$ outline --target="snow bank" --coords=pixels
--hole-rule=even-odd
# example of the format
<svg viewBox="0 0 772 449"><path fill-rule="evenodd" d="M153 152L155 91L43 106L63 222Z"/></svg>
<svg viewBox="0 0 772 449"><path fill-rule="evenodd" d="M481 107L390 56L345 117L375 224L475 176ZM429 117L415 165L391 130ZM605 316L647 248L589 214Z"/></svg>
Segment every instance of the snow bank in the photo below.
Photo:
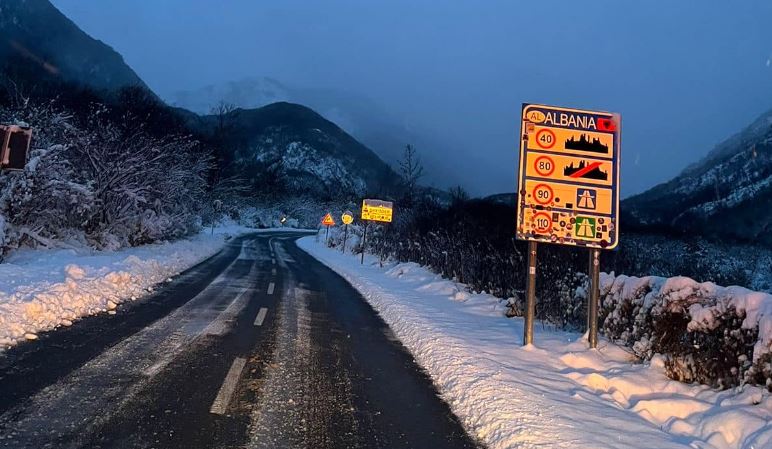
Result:
<svg viewBox="0 0 772 449"><path fill-rule="evenodd" d="M38 332L71 325L73 321L81 317L115 309L123 301L136 299L152 291L155 285L164 281L214 254L222 248L226 235L244 233L246 228L230 226L215 229L214 236L208 230L194 237L169 243L155 244L111 252L68 250L19 250L0 266L0 349L6 348L26 339L35 339Z"/></svg>
<svg viewBox="0 0 772 449"><path fill-rule="evenodd" d="M656 356L649 364L633 363L634 357L621 348L601 339L601 349L588 351L585 338L578 334L547 329L537 324L534 346L522 347L523 319L503 317L507 306L491 295L470 293L466 286L447 280L413 263L388 264L381 269L375 258L367 257L363 267L356 257L325 248L311 237L299 240L299 246L337 271L362 293L429 374L445 399L470 432L491 448L701 448L772 448L772 400L766 390L747 386L743 389L718 391L705 386L689 385L668 379L664 373L663 361ZM620 291L631 291L653 285L661 287L666 283L651 277L646 285L625 282L616 284ZM612 278L605 277L606 287L613 284Z"/></svg>

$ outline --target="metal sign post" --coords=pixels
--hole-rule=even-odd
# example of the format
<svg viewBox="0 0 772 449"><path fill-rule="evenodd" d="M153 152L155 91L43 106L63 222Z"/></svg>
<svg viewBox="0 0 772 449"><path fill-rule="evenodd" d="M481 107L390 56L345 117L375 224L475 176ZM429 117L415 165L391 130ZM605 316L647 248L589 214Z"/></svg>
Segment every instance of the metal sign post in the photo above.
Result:
<svg viewBox="0 0 772 449"><path fill-rule="evenodd" d="M363 264L364 260L365 251L366 245L367 230L368 226L368 222L366 221L365 220L365 225L364 227L362 243L361 260L360 264Z"/></svg>
<svg viewBox="0 0 772 449"><path fill-rule="evenodd" d="M535 304L536 300L535 296L536 280L537 250L538 243L533 241L529 241L528 246L528 266L526 290L526 301L524 327L524 333L523 346L532 344L533 340L533 335L535 312Z"/></svg>
<svg viewBox="0 0 772 449"><path fill-rule="evenodd" d="M588 310L588 340L590 348L597 348L598 340L598 321L599 299L599 277L600 271L599 266L600 250L594 248L590 250L591 252L591 265L590 269L591 275L590 290Z"/></svg>

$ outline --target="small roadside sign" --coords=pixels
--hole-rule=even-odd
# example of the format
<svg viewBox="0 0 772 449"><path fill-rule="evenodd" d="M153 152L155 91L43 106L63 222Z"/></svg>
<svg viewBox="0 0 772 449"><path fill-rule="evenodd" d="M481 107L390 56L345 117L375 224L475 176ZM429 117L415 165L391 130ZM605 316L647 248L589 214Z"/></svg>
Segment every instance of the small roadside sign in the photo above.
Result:
<svg viewBox="0 0 772 449"><path fill-rule="evenodd" d="M325 226L333 226L336 224L331 214L327 213L323 218L321 224Z"/></svg>
<svg viewBox="0 0 772 449"><path fill-rule="evenodd" d="M31 128L14 125L0 125L0 167L4 170L24 170L27 161L32 134Z"/></svg>
<svg viewBox="0 0 772 449"><path fill-rule="evenodd" d="M354 218L353 213L348 210L342 213L341 219L344 224L344 235L342 247L342 252L345 253L346 244L348 231L348 226L353 222Z"/></svg>
<svg viewBox="0 0 772 449"><path fill-rule="evenodd" d="M363 202L361 218L365 220L383 222L391 223L393 218L393 202L374 199L364 199Z"/></svg>
<svg viewBox="0 0 772 449"><path fill-rule="evenodd" d="M517 237L522 240L603 249L614 249L619 242L620 114L533 104L523 104L521 126L520 162L518 176L518 204Z"/></svg>

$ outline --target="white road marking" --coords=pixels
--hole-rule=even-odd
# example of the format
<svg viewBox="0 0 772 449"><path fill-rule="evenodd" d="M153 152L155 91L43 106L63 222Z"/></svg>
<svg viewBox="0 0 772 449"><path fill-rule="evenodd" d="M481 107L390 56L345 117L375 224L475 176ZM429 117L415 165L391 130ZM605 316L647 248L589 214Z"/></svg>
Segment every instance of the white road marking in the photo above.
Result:
<svg viewBox="0 0 772 449"><path fill-rule="evenodd" d="M230 401L235 391L238 381L246 363L246 359L242 358L236 358L233 363L210 409L210 413L224 415Z"/></svg>
<svg viewBox="0 0 772 449"><path fill-rule="evenodd" d="M276 264L276 260L274 257L272 260L272 264L276 265L274 264Z"/></svg>
<svg viewBox="0 0 772 449"><path fill-rule="evenodd" d="M267 314L267 308L262 307L264 308L260 308L254 323L255 326L262 326L262 325Z"/></svg>
<svg viewBox="0 0 772 449"><path fill-rule="evenodd" d="M277 273L276 268L272 268L272 275L276 275Z"/></svg>
<svg viewBox="0 0 772 449"><path fill-rule="evenodd" d="M272 295L274 293L275 285L272 281L270 284L269 282L267 293L268 295Z"/></svg>
<svg viewBox="0 0 772 449"><path fill-rule="evenodd" d="M203 335L224 335L227 331L229 322L234 321L247 304L247 296L245 293L250 289L244 288L234 299L224 311L218 315L216 319L209 324L203 331Z"/></svg>
<svg viewBox="0 0 772 449"><path fill-rule="evenodd" d="M250 240L242 242L241 251L238 257L239 260L247 260L252 261L256 260L259 252L259 248L255 244L255 240Z"/></svg>

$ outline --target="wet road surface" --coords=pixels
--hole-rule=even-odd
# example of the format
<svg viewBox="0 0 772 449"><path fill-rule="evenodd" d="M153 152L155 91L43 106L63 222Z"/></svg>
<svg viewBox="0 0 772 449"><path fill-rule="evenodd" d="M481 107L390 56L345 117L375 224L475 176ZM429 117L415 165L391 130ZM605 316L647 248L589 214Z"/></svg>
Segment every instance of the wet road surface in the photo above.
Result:
<svg viewBox="0 0 772 449"><path fill-rule="evenodd" d="M69 328L43 334L38 342L24 343L0 355L0 448L476 448L424 373L366 301L342 278L296 247L294 241L303 234L294 231L251 234L231 241L221 253L184 273L150 297L120 307L117 314L85 318Z"/></svg>

